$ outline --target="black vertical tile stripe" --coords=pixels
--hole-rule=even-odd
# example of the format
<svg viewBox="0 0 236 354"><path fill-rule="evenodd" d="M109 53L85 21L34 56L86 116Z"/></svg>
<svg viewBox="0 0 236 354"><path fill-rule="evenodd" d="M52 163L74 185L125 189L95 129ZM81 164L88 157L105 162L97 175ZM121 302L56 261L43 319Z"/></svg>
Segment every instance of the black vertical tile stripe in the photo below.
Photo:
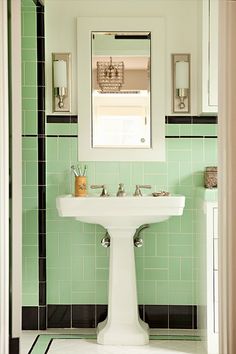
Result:
<svg viewBox="0 0 236 354"><path fill-rule="evenodd" d="M39 309L39 329L42 330L46 330L47 328L47 307L45 306L40 306Z"/></svg>
<svg viewBox="0 0 236 354"><path fill-rule="evenodd" d="M36 4L37 16L37 84L38 106L37 108L38 112L38 125L37 123L38 131L38 247L39 285L39 297L38 320L39 329L43 330L47 328L46 285L46 156L45 117L45 49L44 26L44 7L37 2Z"/></svg>

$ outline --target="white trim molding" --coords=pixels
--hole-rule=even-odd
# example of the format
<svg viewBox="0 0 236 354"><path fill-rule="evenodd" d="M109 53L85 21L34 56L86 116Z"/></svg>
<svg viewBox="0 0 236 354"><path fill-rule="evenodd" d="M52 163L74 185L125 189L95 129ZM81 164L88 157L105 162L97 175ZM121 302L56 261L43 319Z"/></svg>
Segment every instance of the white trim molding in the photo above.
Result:
<svg viewBox="0 0 236 354"><path fill-rule="evenodd" d="M12 296L11 303L11 333L12 337L20 337L21 327L22 289L22 148L21 127L22 117L21 80L21 0L15 0L11 2L11 75L12 79L11 86L11 100L12 128L12 140L13 142L11 146L12 150L12 245L14 245L11 250L11 265L12 269L11 280L11 298Z"/></svg>
<svg viewBox="0 0 236 354"><path fill-rule="evenodd" d="M0 201L1 205L0 210L0 353L9 354L9 150L8 146L9 142L9 132L8 119L9 115L8 106L8 33L8 23L7 0L2 0L0 3Z"/></svg>
<svg viewBox="0 0 236 354"><path fill-rule="evenodd" d="M236 1L225 0L221 0L219 12L220 27L219 32L220 39L219 40L219 164L220 168L219 181L219 225L220 257L219 261L220 301L220 354L236 354L236 348L236 255L235 257L236 249L236 219L235 215L236 205L236 161L235 157L236 149L236 107L235 103L236 81L236 71L235 67L236 59L236 43L235 39L236 33Z"/></svg>

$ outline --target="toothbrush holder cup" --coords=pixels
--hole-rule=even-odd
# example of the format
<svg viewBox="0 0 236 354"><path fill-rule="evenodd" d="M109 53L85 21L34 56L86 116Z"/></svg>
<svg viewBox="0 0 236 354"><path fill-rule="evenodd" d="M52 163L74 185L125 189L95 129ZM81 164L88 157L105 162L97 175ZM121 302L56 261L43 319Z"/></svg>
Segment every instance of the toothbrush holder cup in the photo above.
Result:
<svg viewBox="0 0 236 354"><path fill-rule="evenodd" d="M83 197L87 196L87 189L86 176L75 176L75 196L78 197Z"/></svg>

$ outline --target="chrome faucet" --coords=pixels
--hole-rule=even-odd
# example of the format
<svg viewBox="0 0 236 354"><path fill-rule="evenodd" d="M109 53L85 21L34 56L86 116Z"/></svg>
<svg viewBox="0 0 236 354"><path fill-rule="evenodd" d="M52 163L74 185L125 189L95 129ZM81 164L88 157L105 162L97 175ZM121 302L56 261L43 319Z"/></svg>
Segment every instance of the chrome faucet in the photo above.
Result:
<svg viewBox="0 0 236 354"><path fill-rule="evenodd" d="M108 197L109 195L108 191L107 190L105 185L91 185L90 187L91 189L95 189L102 188L102 193L101 191L100 197Z"/></svg>
<svg viewBox="0 0 236 354"><path fill-rule="evenodd" d="M118 197L122 197L126 196L126 193L124 189L124 184L122 183L120 183L118 189L116 196Z"/></svg>
<svg viewBox="0 0 236 354"><path fill-rule="evenodd" d="M151 189L151 185L136 185L136 187L135 191L133 195L136 196L142 196L141 188Z"/></svg>

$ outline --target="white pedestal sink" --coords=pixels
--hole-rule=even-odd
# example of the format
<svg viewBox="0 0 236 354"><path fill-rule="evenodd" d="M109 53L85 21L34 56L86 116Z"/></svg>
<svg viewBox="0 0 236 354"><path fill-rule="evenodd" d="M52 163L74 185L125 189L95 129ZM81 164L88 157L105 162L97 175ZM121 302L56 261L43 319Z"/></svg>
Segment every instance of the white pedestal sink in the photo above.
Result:
<svg viewBox="0 0 236 354"><path fill-rule="evenodd" d="M78 220L83 222L100 224L109 231L111 239L110 253L109 284L108 313L107 319L103 322L99 323L97 330L97 340L99 344L120 345L143 345L149 342L148 325L139 318L138 309L136 280L133 237L135 232L138 227L144 224L155 223L166 220L171 216L182 215L185 203L185 196L141 197L75 197L71 195L57 196L57 208L60 216L65 217L74 217Z"/></svg>

